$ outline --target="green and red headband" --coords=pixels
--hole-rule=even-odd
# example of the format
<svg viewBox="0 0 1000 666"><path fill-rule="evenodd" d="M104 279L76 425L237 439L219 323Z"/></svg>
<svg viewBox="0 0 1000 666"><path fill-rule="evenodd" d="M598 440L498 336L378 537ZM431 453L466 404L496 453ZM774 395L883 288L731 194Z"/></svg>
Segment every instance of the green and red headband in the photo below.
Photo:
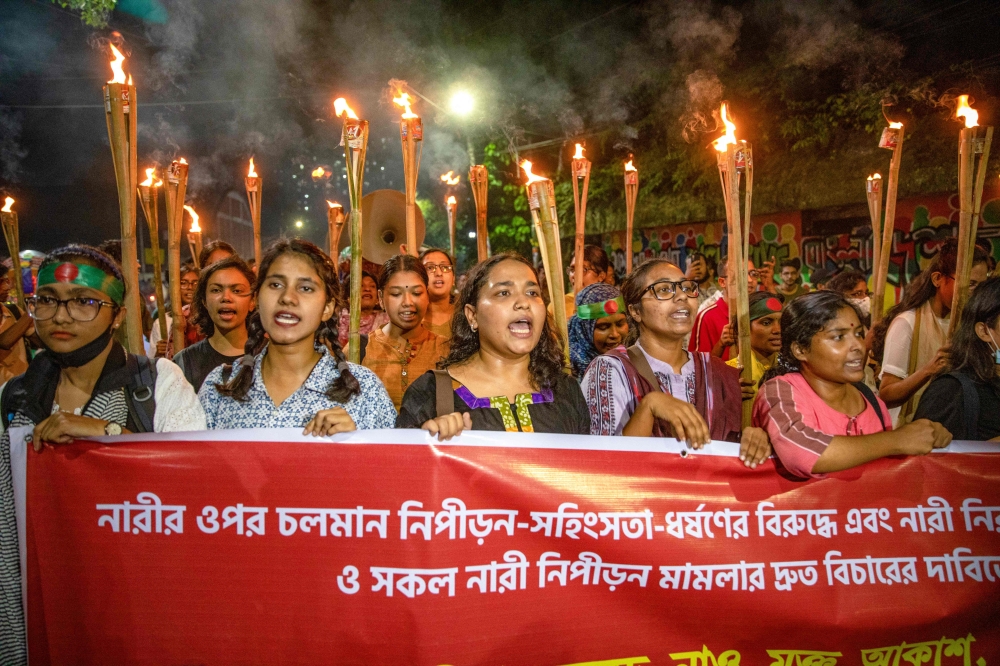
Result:
<svg viewBox="0 0 1000 666"><path fill-rule="evenodd" d="M578 306L576 311L576 315L579 319L588 320L594 320L620 313L625 313L625 304L622 295L618 297L601 302L587 304Z"/></svg>
<svg viewBox="0 0 1000 666"><path fill-rule="evenodd" d="M782 311L782 303L775 297L769 297L760 299L751 305L749 313L749 318L751 322L772 314L780 314Z"/></svg>
<svg viewBox="0 0 1000 666"><path fill-rule="evenodd" d="M86 264L67 262L48 264L42 267L38 274L37 286L40 287L56 283L73 284L97 290L105 294L118 306L123 305L125 288L122 281L96 267Z"/></svg>

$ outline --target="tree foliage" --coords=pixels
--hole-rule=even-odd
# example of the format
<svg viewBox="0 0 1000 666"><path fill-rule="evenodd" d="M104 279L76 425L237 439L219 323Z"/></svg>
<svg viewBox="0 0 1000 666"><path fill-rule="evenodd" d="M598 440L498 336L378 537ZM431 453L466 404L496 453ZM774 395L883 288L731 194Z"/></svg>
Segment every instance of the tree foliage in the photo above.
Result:
<svg viewBox="0 0 1000 666"><path fill-rule="evenodd" d="M116 4L117 0L51 0L56 4L64 8L80 12L82 21L89 26L96 28L102 28L106 26L110 15Z"/></svg>

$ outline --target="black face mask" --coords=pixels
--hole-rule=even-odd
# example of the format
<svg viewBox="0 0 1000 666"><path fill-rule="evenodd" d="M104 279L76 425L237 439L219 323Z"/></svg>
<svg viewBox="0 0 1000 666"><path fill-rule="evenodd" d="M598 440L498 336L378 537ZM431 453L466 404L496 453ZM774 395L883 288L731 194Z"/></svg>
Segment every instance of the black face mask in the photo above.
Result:
<svg viewBox="0 0 1000 666"><path fill-rule="evenodd" d="M106 331L93 341L74 351L63 353L55 352L43 343L47 356L60 368L79 367L93 360L105 350L112 338L113 329L109 326Z"/></svg>

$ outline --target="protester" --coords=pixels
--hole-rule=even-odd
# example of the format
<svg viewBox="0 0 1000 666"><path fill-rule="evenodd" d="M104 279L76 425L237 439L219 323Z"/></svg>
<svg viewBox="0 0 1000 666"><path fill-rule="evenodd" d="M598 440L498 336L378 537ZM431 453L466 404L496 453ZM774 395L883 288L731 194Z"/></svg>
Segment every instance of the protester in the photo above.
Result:
<svg viewBox="0 0 1000 666"><path fill-rule="evenodd" d="M213 240L203 247L199 254L198 261L198 265L203 269L223 259L238 255L234 247L230 244L221 240Z"/></svg>
<svg viewBox="0 0 1000 666"><path fill-rule="evenodd" d="M691 334L688 347L689 351L708 352L727 361L730 357L730 348L733 343L733 339L723 340L723 330L730 320L729 306L725 297L727 285L727 266L724 262L719 269L719 291L699 308ZM759 275L752 261L748 261L748 293L757 292Z"/></svg>
<svg viewBox="0 0 1000 666"><path fill-rule="evenodd" d="M810 276L810 283L814 291L821 291L826 289L828 282L836 276L837 271L821 268L812 272Z"/></svg>
<svg viewBox="0 0 1000 666"><path fill-rule="evenodd" d="M774 366L767 374L754 403L752 424L766 430L781 464L793 475L800 477L818 477L830 472L848 469L879 458L896 455L921 455L948 445L952 438L941 425L927 420L916 421L893 432L887 406L863 383L866 352L863 327L857 310L840 294L828 290L802 296L785 305L781 319L782 345Z"/></svg>
<svg viewBox="0 0 1000 666"><path fill-rule="evenodd" d="M195 390L199 390L210 371L223 364L233 364L243 356L247 337L246 319L255 305L251 289L257 277L246 263L236 255L229 255L211 264L201 272L192 305L192 321L208 337L181 351L173 359Z"/></svg>
<svg viewBox="0 0 1000 666"><path fill-rule="evenodd" d="M786 305L796 298L810 292L809 287L803 284L800 271L801 267L801 261L796 258L794 259L787 259L780 262L780 270L781 284L775 286L776 292L784 297Z"/></svg>
<svg viewBox="0 0 1000 666"><path fill-rule="evenodd" d="M191 314L191 309L199 279L199 272L190 262L181 266L179 285L179 289L181 297L181 311L185 319L184 342L186 346L192 346L206 337L195 323ZM171 342L172 317L169 311L165 315L168 334L168 340L161 340L159 326L154 326L150 334L150 348L155 351L155 357L172 357L174 353Z"/></svg>
<svg viewBox="0 0 1000 666"><path fill-rule="evenodd" d="M384 311L375 309L378 304L377 295L378 288L376 276L366 271L362 271L362 278L360 304L361 314L359 330L360 335L368 336L373 329L383 326L389 321ZM345 347L348 343L350 323L350 308L343 308L340 314L338 332L338 342L341 348ZM350 290L350 281L345 282L345 298L349 298Z"/></svg>
<svg viewBox="0 0 1000 666"><path fill-rule="evenodd" d="M177 366L162 358L154 364L144 356L130 355L112 336L125 320L125 287L121 268L110 256L90 246L72 245L53 250L39 267L37 293L28 303L44 351L33 359L24 374L6 383L0 393L0 419L4 428L0 444L0 638L0 651L5 663L25 663L26 651L10 457L10 428L33 425L32 442L36 451L42 451L42 443L65 444L79 438L138 432L196 431L206 429L205 417L196 395Z"/></svg>
<svg viewBox="0 0 1000 666"><path fill-rule="evenodd" d="M448 353L449 345L446 339L427 330L423 324L428 306L428 275L421 260L409 255L396 255L386 262L381 271L378 294L379 302L390 320L384 327L373 329L368 338L363 365L373 371L382 381L397 411L405 392L412 380L435 368Z"/></svg>
<svg viewBox="0 0 1000 666"><path fill-rule="evenodd" d="M699 287L699 307L707 300L716 294L719 290L716 273L717 269L715 260L708 258L703 252L694 252L689 255L688 268L685 277L698 283Z"/></svg>
<svg viewBox="0 0 1000 666"><path fill-rule="evenodd" d="M597 282L583 288L576 297L576 312L568 321L568 332L570 352L570 361L574 377L582 379L590 362L599 355L610 351L621 345L628 335L628 323L625 311L624 302L618 289L603 282Z"/></svg>
<svg viewBox="0 0 1000 666"><path fill-rule="evenodd" d="M599 282L606 283L608 273L612 270L608 256L602 247L595 245L585 245L583 252L584 257L583 266L583 276L581 289ZM575 313L576 306L575 295L572 291L575 285L575 254L570 254L566 268L568 277L568 281L565 286L570 291L564 296L567 319Z"/></svg>
<svg viewBox="0 0 1000 666"><path fill-rule="evenodd" d="M238 366L222 366L210 372L199 392L210 429L304 427L304 434L320 436L353 430L392 427L396 413L382 383L369 369L347 362L338 343L334 319L340 294L335 265L325 253L309 241L284 238L272 244L262 258L254 291L257 308L248 318L246 353Z"/></svg>
<svg viewBox="0 0 1000 666"><path fill-rule="evenodd" d="M423 323L425 329L447 340L451 338L451 328L455 307L452 300L455 283L454 262L450 256L442 250L435 248L429 248L421 252L420 257L426 271L428 278L427 290L429 303Z"/></svg>
<svg viewBox="0 0 1000 666"><path fill-rule="evenodd" d="M753 398L764 375L773 365L777 353L781 347L781 336L780 319L783 305L780 297L766 292L756 292L749 297L751 364L751 374L752 384L745 393ZM731 367L738 368L739 358L733 358L726 362ZM738 336L738 326L733 330L733 335Z"/></svg>
<svg viewBox="0 0 1000 666"><path fill-rule="evenodd" d="M16 305L7 303L12 285L10 274L0 274L0 385L15 377L24 373L28 366L28 349L26 343L26 338L33 330L33 320Z"/></svg>
<svg viewBox="0 0 1000 666"><path fill-rule="evenodd" d="M951 306L954 293L957 255L957 241L953 238L945 242L930 265L906 288L902 302L890 310L872 332L872 350L875 360L881 362L882 370L880 378L879 395L893 411L893 423L898 426L908 422L912 419L927 383L949 368L949 353L947 343ZM986 280L986 254L977 247L973 257L969 289L973 292L978 283Z"/></svg>
<svg viewBox="0 0 1000 666"><path fill-rule="evenodd" d="M914 418L939 422L958 440L1000 441L1000 278L991 278L978 285L962 312L960 323L954 334L951 347L951 371L933 379L924 392Z"/></svg>
<svg viewBox="0 0 1000 666"><path fill-rule="evenodd" d="M845 270L827 282L826 289L840 294L859 310L862 315L862 322L867 326L871 320L871 298L872 294L869 290L866 276L859 271Z"/></svg>
<svg viewBox="0 0 1000 666"><path fill-rule="evenodd" d="M588 434L590 419L586 403L576 381L564 372L563 350L547 317L537 274L525 258L513 254L497 254L473 267L459 296L449 356L440 365L444 372L428 372L415 381L405 393L396 427L401 428L423 428L444 441L465 429L573 434Z"/></svg>
<svg viewBox="0 0 1000 666"><path fill-rule="evenodd" d="M622 284L622 295L630 322L639 335L636 344L628 349L618 348L596 358L585 374L582 385L590 411L590 433L596 435L610 435L674 437L697 449L712 440L741 441L740 457L748 467L755 467L771 454L766 435L758 428L741 429L741 388L737 371L710 354L687 352L682 341L690 331L698 296L697 283L687 279L679 268L666 260L654 259L643 263Z"/></svg>

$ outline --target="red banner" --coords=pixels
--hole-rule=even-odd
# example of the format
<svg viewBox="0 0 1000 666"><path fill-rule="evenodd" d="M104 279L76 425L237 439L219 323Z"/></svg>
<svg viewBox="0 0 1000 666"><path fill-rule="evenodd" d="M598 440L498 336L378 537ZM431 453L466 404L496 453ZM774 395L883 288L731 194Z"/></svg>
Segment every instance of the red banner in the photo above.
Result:
<svg viewBox="0 0 1000 666"><path fill-rule="evenodd" d="M481 433L464 436L461 444L439 445L417 431L376 431L316 442L285 431L230 432L124 438L114 445L79 443L27 454L27 604L31 664L411 663L416 664L639 664L829 666L834 664L983 666L1000 655L1000 459L995 445L954 445L949 453L885 461L804 483L781 477L770 463L749 471L733 455L735 445L711 444L707 453L683 456L673 441Z"/></svg>

